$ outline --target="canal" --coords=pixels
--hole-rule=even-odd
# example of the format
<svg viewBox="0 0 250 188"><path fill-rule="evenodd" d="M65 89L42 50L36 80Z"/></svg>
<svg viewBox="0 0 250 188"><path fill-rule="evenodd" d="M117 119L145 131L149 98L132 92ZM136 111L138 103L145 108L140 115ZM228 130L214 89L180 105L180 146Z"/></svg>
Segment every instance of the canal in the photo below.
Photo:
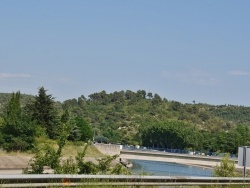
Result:
<svg viewBox="0 0 250 188"><path fill-rule="evenodd" d="M212 169L203 168L201 167L191 166L174 163L162 162L155 161L137 160L130 160L133 164L133 168L131 170L133 174L146 174L151 175L176 176L194 176L211 177L212 175Z"/></svg>

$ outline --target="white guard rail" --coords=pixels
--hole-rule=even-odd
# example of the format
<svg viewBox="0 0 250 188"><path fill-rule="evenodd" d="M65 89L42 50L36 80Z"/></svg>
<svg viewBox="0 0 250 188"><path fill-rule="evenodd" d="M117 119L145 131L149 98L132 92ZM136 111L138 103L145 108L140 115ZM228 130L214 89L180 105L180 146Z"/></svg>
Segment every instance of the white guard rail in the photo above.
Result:
<svg viewBox="0 0 250 188"><path fill-rule="evenodd" d="M35 187L83 187L94 186L99 187L103 186L110 187L115 186L119 187L134 186L187 186L212 185L210 186L219 185L250 185L250 178L236 178L214 177L202 177L162 176L149 176L127 175L67 175L45 174L41 174L37 175L33 174L27 174L25 175L0 175L0 187L30 187L28 188Z"/></svg>

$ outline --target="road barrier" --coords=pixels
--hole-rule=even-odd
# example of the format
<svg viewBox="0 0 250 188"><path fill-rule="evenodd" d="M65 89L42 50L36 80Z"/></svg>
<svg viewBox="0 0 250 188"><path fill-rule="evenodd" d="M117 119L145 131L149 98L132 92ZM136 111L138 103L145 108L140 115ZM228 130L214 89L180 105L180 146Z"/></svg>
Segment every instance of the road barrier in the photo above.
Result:
<svg viewBox="0 0 250 188"><path fill-rule="evenodd" d="M0 180L1 184L0 187L10 187L14 188L19 187L56 187L83 187L94 186L99 187L104 186L108 187L115 186L119 187L134 186L140 187L141 186L192 186L209 185L213 186L218 185L250 185L250 178L245 178L237 177L239 178L213 177L187 177L165 176L149 176L127 175L67 175L45 174L38 175L32 174L28 175L0 175Z"/></svg>

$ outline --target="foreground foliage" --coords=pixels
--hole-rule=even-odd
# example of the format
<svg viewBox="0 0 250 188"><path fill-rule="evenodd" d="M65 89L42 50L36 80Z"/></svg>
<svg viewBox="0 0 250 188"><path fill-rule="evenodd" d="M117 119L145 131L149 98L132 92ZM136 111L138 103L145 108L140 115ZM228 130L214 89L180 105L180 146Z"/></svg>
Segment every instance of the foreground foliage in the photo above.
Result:
<svg viewBox="0 0 250 188"><path fill-rule="evenodd" d="M44 173L45 167L49 168L52 172L49 173L60 174L129 174L130 172L125 167L118 163L117 163L113 169L111 166L111 162L116 159L119 155L110 156L106 156L102 158L98 159L98 163L96 165L94 162L86 161L84 159L87 149L91 142L87 143L84 147L82 151L78 152L77 156L75 158L71 157L67 158L63 157L62 152L63 148L65 145L71 130L70 124L66 123L61 126L60 136L57 141L57 145L56 149L52 144L45 144L41 146L36 148L35 155L30 162L31 169L25 169L24 173L35 174L40 174Z"/></svg>
<svg viewBox="0 0 250 188"><path fill-rule="evenodd" d="M222 158L222 161L221 159L220 165L216 165L216 168L215 166L213 176L218 177L234 177L241 176L236 172L235 165L235 161L231 160L230 160L229 156L225 156L227 157Z"/></svg>

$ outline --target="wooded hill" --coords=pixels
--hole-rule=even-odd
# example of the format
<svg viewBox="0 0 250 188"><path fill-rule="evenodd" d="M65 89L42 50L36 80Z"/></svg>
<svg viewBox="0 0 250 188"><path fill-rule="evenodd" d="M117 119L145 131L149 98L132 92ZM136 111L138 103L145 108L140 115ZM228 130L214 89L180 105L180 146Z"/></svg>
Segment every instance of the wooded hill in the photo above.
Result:
<svg viewBox="0 0 250 188"><path fill-rule="evenodd" d="M128 91L118 91L111 93L102 92L90 94L87 98L83 95L75 99L71 99L61 102L55 102L55 109L61 116L66 110L71 118L81 118L89 124L92 129L96 141L136 145L136 144L153 147L164 147L185 149L190 148L200 150L236 153L238 145L243 145L250 144L250 133L249 129L250 123L250 107L230 105L213 105L197 103L184 104L176 101L171 101L156 94L142 90L134 91L126 90ZM12 94L0 93L0 118L4 119L6 106L11 98ZM21 94L20 100L22 108L28 105L30 102L35 100L35 96Z"/></svg>

